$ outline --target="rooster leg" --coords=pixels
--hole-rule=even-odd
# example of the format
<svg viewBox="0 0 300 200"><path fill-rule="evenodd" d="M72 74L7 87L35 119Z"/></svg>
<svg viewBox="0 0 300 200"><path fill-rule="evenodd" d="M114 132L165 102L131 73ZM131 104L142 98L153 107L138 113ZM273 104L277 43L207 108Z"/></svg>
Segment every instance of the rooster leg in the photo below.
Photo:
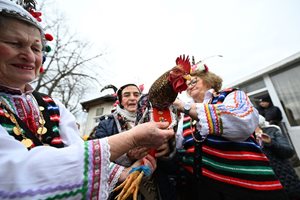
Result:
<svg viewBox="0 0 300 200"><path fill-rule="evenodd" d="M120 200L126 200L126 199L129 195L125 198L125 194L126 196L128 192L130 192L129 194L133 193L130 190L132 186L132 185L135 181L139 175L141 173L138 171L134 171L136 172L131 173L126 179L123 183L124 183L126 184L122 184L116 188L112 191L116 191L118 190L123 187L120 186L122 185L124 187L123 188L121 192L117 195L115 199Z"/></svg>
<svg viewBox="0 0 300 200"><path fill-rule="evenodd" d="M137 178L133 181L132 182L130 187L124 195L123 198L125 200L133 193L136 193L133 191L139 190L139 185L141 181L144 174L143 170L142 172L136 171L137 173L135 174L138 174Z"/></svg>

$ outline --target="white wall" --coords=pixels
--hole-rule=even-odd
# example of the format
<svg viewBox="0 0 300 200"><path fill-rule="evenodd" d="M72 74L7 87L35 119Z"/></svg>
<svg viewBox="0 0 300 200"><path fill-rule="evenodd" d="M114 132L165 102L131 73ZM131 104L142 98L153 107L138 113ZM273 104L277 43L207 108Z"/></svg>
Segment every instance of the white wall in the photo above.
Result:
<svg viewBox="0 0 300 200"><path fill-rule="evenodd" d="M111 102L107 103L106 103L99 105L90 108L88 114L84 129L84 134L89 134L92 130L97 124L95 121L97 107L98 108L104 107L103 113L106 114L112 113L111 112L111 110L113 107Z"/></svg>

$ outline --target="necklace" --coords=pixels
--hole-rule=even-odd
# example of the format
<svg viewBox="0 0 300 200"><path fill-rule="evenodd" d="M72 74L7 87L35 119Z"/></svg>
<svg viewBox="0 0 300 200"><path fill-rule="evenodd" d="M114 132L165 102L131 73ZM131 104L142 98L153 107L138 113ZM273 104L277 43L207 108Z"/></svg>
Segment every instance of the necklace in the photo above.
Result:
<svg viewBox="0 0 300 200"><path fill-rule="evenodd" d="M23 139L22 138L21 142L26 148L30 148L34 146L34 144L32 140L26 137L26 136L24 133L24 131L20 126L16 118L15 117L14 113L11 109L10 107L1 97L0 100L0 105L2 104L4 107L3 111L5 117L10 119L11 122L15 125L12 129L13 133L18 136L20 136L21 135ZM43 107L39 107L39 125L36 132L39 140L42 144L42 138L41 136L47 132L47 128L43 126L46 124L42 113L40 112L45 109ZM29 105L31 112L33 108L33 105L27 101L27 102ZM28 123L34 123L36 122L32 121ZM37 103L34 97L32 97L35 101Z"/></svg>
<svg viewBox="0 0 300 200"><path fill-rule="evenodd" d="M38 130L36 131L39 136L40 136L46 133L47 132L47 128L45 126L45 122L42 112L44 109L44 107L40 106L38 106L39 116L39 121L38 119L39 125L40 126L36 129ZM31 110L33 111L34 107L30 101L28 101L28 105L29 104ZM36 105L38 105L37 101L36 100L33 96L30 97L34 100ZM41 138L40 139L41 141Z"/></svg>

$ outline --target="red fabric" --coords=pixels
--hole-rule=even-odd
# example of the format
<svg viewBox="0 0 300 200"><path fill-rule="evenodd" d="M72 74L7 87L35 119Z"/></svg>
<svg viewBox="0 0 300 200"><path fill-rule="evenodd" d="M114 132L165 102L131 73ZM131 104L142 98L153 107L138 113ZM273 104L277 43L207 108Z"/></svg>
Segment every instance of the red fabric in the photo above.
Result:
<svg viewBox="0 0 300 200"><path fill-rule="evenodd" d="M171 113L170 112L169 108L162 110L156 109L158 108L153 108L153 120L156 122L162 122L169 121L167 122L172 123Z"/></svg>

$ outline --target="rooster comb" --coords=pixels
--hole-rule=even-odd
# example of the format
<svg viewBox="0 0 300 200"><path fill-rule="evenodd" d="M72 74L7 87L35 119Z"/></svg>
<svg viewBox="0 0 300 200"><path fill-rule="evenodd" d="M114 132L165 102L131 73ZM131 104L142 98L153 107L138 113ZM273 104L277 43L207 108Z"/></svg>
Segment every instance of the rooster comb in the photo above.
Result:
<svg viewBox="0 0 300 200"><path fill-rule="evenodd" d="M181 55L178 57L177 57L176 61L176 65L181 65L185 70L186 71L188 70L189 71L191 67L190 61L189 60L189 56L185 56L184 54L182 55Z"/></svg>

